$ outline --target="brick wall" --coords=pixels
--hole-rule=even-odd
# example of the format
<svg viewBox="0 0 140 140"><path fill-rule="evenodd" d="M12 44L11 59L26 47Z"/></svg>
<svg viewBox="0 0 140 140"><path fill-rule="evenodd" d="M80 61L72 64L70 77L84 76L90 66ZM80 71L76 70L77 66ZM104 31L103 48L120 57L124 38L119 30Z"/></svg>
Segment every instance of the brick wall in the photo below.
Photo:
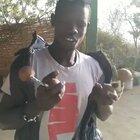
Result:
<svg viewBox="0 0 140 140"><path fill-rule="evenodd" d="M32 39L32 33L35 31L47 41L45 42L51 43L53 39L53 30L50 25L49 22L42 22L44 23L26 24L14 24L10 26L4 25L0 26L0 75L5 76L8 74L10 65L12 62L14 58L14 53L18 51L20 49L28 46L30 43Z"/></svg>

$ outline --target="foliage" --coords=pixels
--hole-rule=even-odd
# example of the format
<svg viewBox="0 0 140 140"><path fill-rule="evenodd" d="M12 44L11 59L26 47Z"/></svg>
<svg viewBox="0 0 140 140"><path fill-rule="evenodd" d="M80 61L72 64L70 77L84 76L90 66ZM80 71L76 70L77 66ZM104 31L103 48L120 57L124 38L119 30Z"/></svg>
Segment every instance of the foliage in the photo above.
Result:
<svg viewBox="0 0 140 140"><path fill-rule="evenodd" d="M124 39L120 36L115 35L115 36L108 32L102 31L100 28L98 31L98 39L97 46L98 44L98 49L102 50L108 54L110 59L111 59L114 64L116 64L117 68L118 67L126 64L125 63L126 56L134 56L133 52L134 50L132 46L133 45L131 45L124 40L122 40ZM130 63L130 67L132 66ZM129 64L126 65L129 66Z"/></svg>
<svg viewBox="0 0 140 140"><path fill-rule="evenodd" d="M52 9L53 11L53 9L55 2L54 0L48 0L44 3L44 7L43 9L40 5L41 0L1 0L0 3L0 24L4 24L19 23L34 21L40 21L45 18L48 18L48 14L49 14Z"/></svg>
<svg viewBox="0 0 140 140"><path fill-rule="evenodd" d="M110 30L110 32L114 35L119 35L120 34L120 30L123 22L124 20L123 16L124 18L124 13L122 8L115 8L114 10L110 11L109 18L108 19Z"/></svg>
<svg viewBox="0 0 140 140"><path fill-rule="evenodd" d="M125 13L125 16L126 22L127 20L131 28L129 32L133 37L135 47L137 48L138 46L138 40L140 36L140 13L135 13L131 15L128 15L128 13Z"/></svg>
<svg viewBox="0 0 140 140"><path fill-rule="evenodd" d="M131 69L135 69L139 70L139 66L140 67L138 62L140 53L139 52L139 48L140 30L140 14L139 10L137 10L140 5L140 4L139 0L131 0L133 1L129 4L125 6L119 6L113 9L115 10L111 11L110 10L109 19L108 17L109 29L110 35L106 33L102 33L102 36L105 35L104 39L104 41L102 40L98 41L104 42L104 44L102 46L107 49L107 51L111 50L111 56L114 61L117 65L123 65L129 67L133 68ZM128 33L132 36L134 45L130 45L133 46L131 47L127 47L130 46L123 40L121 35L125 34L129 34ZM125 27L126 23L129 28L128 30L123 30L123 24ZM136 11L132 10L135 6L135 10ZM114 46L113 47L109 47L110 46ZM108 39L109 41L109 42L107 41ZM110 42L114 41L113 42L113 43ZM105 40L106 38L106 42ZM107 47L105 46L109 46ZM114 36L111 36L112 35ZM127 54L128 53L130 54Z"/></svg>
<svg viewBox="0 0 140 140"><path fill-rule="evenodd" d="M137 66L138 62L137 64L137 60L139 57L139 53L138 49L140 36L140 12L136 12L132 14L128 14L127 11L127 9L125 13L125 18L127 22L128 22L130 26L130 30L127 32L131 33L129 34L132 35L134 43L134 46L136 50L135 51L135 59L133 67L133 69L137 69L138 67ZM135 1L134 1L133 2L137 2ZM135 4L137 3L133 3Z"/></svg>
<svg viewBox="0 0 140 140"><path fill-rule="evenodd" d="M114 36L117 35L125 34L130 33L128 34L132 35L134 43L135 48L139 47L138 46L138 43L140 35L140 13L137 7L140 7L140 2L137 0L131 0L133 1L129 4L125 6L121 5L118 5L117 7L110 11L110 13L108 19L109 26L108 29L109 27L109 32L111 32ZM123 30L123 26L121 25L125 25L124 26L126 25L130 27L129 28L126 32L126 30ZM135 7L135 11L134 9Z"/></svg>
<svg viewBox="0 0 140 140"><path fill-rule="evenodd" d="M138 71L140 71L140 57L138 57L136 61L135 69Z"/></svg>
<svg viewBox="0 0 140 140"><path fill-rule="evenodd" d="M129 57L126 57L124 60L124 64L123 65L124 67L133 68L134 67L135 57L133 56Z"/></svg>
<svg viewBox="0 0 140 140"><path fill-rule="evenodd" d="M130 3L136 6L136 7L140 7L140 1L138 0L132 0L132 3Z"/></svg>
<svg viewBox="0 0 140 140"><path fill-rule="evenodd" d="M137 58L136 63L135 62L135 57L133 56L129 57L127 57L125 58L122 66L125 67L129 68L130 69L137 70L135 71L140 71L140 57ZM134 65L135 63L135 67Z"/></svg>
<svg viewBox="0 0 140 140"><path fill-rule="evenodd" d="M113 64L115 64L117 68L120 67L127 67L127 68L135 70L140 71L140 49L138 48L133 47L133 45L127 42L120 36L115 36L108 32L103 31L100 29L98 29L98 41L97 43L98 49L104 51L108 56ZM136 60L136 54L138 55Z"/></svg>
<svg viewBox="0 0 140 140"><path fill-rule="evenodd" d="M106 49L110 49L115 47L118 46L122 45L124 41L123 40L121 37L122 36L113 35L110 33L106 31L102 31L101 29L98 29L98 38L97 43L99 46L102 42L103 43L103 47Z"/></svg>

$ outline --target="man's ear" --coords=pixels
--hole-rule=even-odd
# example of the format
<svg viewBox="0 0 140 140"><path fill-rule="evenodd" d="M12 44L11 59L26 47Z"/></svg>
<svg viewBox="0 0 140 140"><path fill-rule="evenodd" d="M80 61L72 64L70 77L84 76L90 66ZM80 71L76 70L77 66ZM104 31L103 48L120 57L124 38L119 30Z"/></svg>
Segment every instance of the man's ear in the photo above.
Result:
<svg viewBox="0 0 140 140"><path fill-rule="evenodd" d="M55 14L53 12L51 15L51 23L53 27L55 24Z"/></svg>
<svg viewBox="0 0 140 140"><path fill-rule="evenodd" d="M88 23L88 28L90 25L90 20Z"/></svg>

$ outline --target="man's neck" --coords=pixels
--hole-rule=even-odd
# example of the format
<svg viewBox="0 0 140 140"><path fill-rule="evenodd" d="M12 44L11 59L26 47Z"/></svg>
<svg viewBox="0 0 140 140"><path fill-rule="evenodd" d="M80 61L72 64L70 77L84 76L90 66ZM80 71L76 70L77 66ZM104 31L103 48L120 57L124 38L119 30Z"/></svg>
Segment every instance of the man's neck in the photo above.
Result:
<svg viewBox="0 0 140 140"><path fill-rule="evenodd" d="M75 50L68 50L61 47L55 43L54 43L50 46L49 47L49 51L52 57L60 64L64 66L69 67L74 65L76 61L76 54Z"/></svg>

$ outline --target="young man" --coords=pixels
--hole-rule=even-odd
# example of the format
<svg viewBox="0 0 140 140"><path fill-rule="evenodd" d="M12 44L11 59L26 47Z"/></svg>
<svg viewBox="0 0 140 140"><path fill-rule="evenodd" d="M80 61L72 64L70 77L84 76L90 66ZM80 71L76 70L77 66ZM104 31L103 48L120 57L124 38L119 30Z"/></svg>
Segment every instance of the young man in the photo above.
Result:
<svg viewBox="0 0 140 140"><path fill-rule="evenodd" d="M83 0L59 0L56 7L55 14L52 14L51 19L51 23L55 30L55 35L53 44L35 52L33 58L33 66L35 73L36 78L43 81L44 85L39 86L33 85L31 80L24 82L21 81L18 76L19 70L15 70L15 75L11 74L10 79L11 84L10 87L10 96L4 94L0 104L0 127L4 129L16 129L15 140L58 140L70 140L72 139L86 108L89 96L92 94L91 99L96 101L97 106L96 113L97 117L102 120L106 120L112 112L112 105L117 99L117 94L108 94L108 90L114 91L110 85L102 87L101 85L97 83L101 80L103 73L97 61L91 57L82 53L80 53L77 49L81 44L85 36L90 16L90 5L89 1ZM43 114L39 116L41 117L39 124L38 118L38 114ZM36 86L36 91L30 88ZM29 94L25 94L27 90ZM97 94L95 91L96 88ZM36 129L36 131L32 130Z"/></svg>

